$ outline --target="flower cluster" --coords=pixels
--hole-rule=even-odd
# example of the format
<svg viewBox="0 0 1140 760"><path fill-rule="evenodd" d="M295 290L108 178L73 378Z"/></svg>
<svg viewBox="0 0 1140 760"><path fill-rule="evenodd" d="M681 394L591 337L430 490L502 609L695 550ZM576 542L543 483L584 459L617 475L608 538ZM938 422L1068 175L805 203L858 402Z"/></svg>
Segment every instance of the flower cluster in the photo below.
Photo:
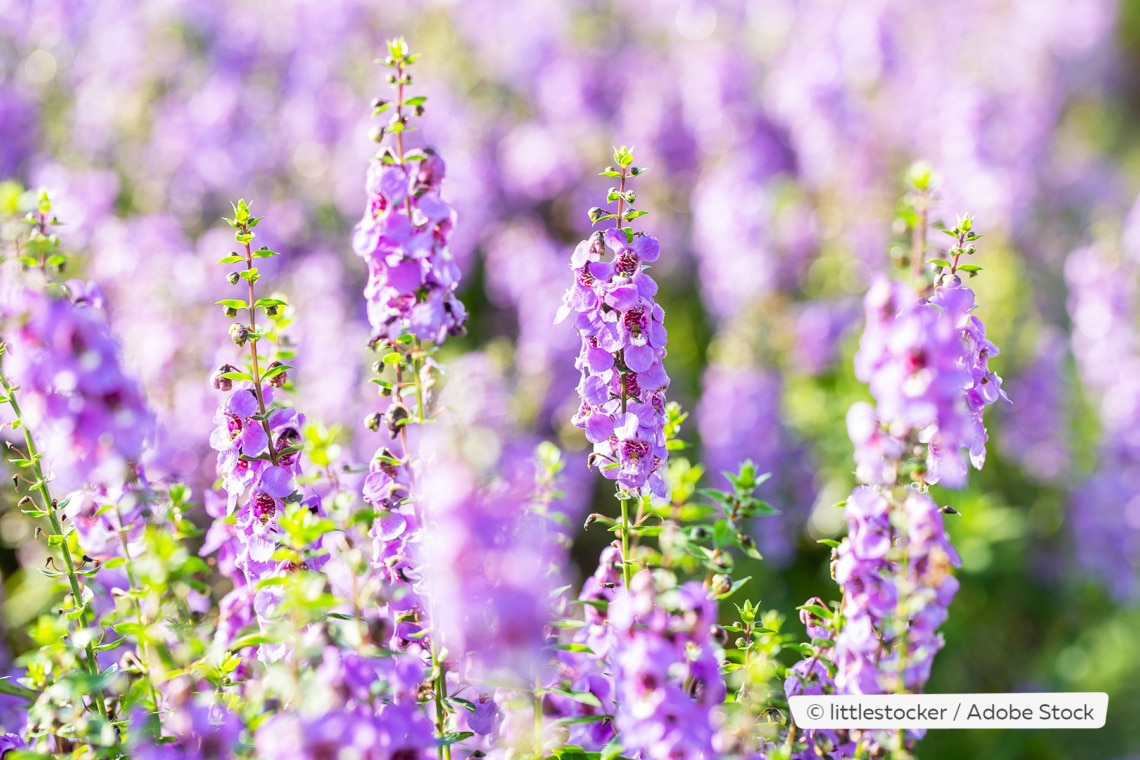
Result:
<svg viewBox="0 0 1140 760"><path fill-rule="evenodd" d="M141 458L155 431L155 419L136 380L125 371L119 346L99 305L96 288L67 288L70 297L59 297L40 288L22 288L6 296L2 311L7 324L5 336L8 346L6 366L22 388L23 411L28 423L48 437L49 462L57 469L74 474L75 486L92 483L113 483Z"/></svg>
<svg viewBox="0 0 1140 760"><path fill-rule="evenodd" d="M621 592L610 606L609 616L617 641L614 655L617 710L616 727L625 750L647 760L709 759L716 756L713 746L714 732L712 717L714 709L722 704L727 693L711 631L716 622L716 605L701 584L692 582L658 592L653 572L644 569L632 578L630 588Z"/></svg>
<svg viewBox="0 0 1140 760"><path fill-rule="evenodd" d="M550 617L550 582L535 571L549 563L552 542L544 536L538 519L528 519L527 506L530 482L505 482L483 485L462 462L437 460L424 481L425 507L433 540L420 546L417 557L425 572L432 599L433 629L451 654L471 653L482 670L493 671L504 668L526 677L544 643L544 629Z"/></svg>
<svg viewBox="0 0 1140 760"><path fill-rule="evenodd" d="M912 288L902 282L880 278L873 283L865 298L866 326L855 360L856 378L868 384L876 403L873 414L862 404L849 413L849 431L855 444L859 479L868 484L889 485L897 481L900 473L888 469L876 472L872 469L897 462L902 449L911 437L940 444L931 446L926 462L926 482L933 483L945 478L946 485L961 486L965 478L965 465L958 446L968 435L963 395L969 377L958 362L963 350L960 334L952 319L940 319L940 310L931 307Z"/></svg>
<svg viewBox="0 0 1140 760"><path fill-rule="evenodd" d="M305 698L299 713L277 713L259 726L254 736L258 756L286 760L310 760L327 757L353 757L362 760L387 760L394 758L421 760L432 756L427 749L434 744L431 722L416 703L416 692L425 677L425 670L419 662L403 656L381 659L343 651L334 646L325 646L316 669L305 675ZM388 700L379 705L376 695L381 688L387 693Z"/></svg>
<svg viewBox="0 0 1140 760"><path fill-rule="evenodd" d="M921 480L957 488L965 485L967 469L963 448L976 469L984 464L987 435L982 419L983 408L1000 398L1008 400L1001 388L1001 379L989 369L988 360L1000 352L986 337L983 323L969 312L974 308L974 293L955 275L947 275L928 300L903 283L880 277L866 296L866 328L855 359L856 377L868 384L877 404L873 410L863 403L853 407L848 416L848 429L856 445L857 475L866 484L889 485L898 481L899 473L890 467L908 443L922 443L927 449Z"/></svg>
<svg viewBox="0 0 1140 760"><path fill-rule="evenodd" d="M369 278L365 289L369 319L376 338L392 341L408 332L423 340L439 343L449 336L463 335L466 310L455 294L461 274L447 246L448 236L454 224L454 212L439 194L444 172L444 162L433 152L427 150L406 156L407 163L390 164L377 157L370 165L366 187L369 197L368 207L354 234L353 249L368 265Z"/></svg>
<svg viewBox="0 0 1140 760"><path fill-rule="evenodd" d="M412 102L404 100L404 87L412 81L405 68L416 59L408 54L402 39L389 44L388 65L396 70L390 79L397 88L396 108L389 126L378 131L380 140L387 130L396 134L398 149L381 151L369 166L366 184L368 205L353 234L353 251L367 263L369 278L364 292L375 340L394 341L405 333L436 344L465 332L466 310L455 294L461 274L447 243L455 222L455 211L440 195L446 164L431 147L404 153L402 136L409 120L402 110ZM393 103L379 101L376 112L387 110ZM417 113L422 113L423 97L414 99Z"/></svg>
<svg viewBox="0 0 1140 760"><path fill-rule="evenodd" d="M919 691L928 679L933 658L943 643L936 629L946 620L948 607L959 585L949 569L961 563L945 533L941 511L927 494L904 488L899 520L891 521L896 500L870 487L860 486L847 498L848 536L838 549L833 573L843 592L844 625L835 640L836 687L841 694L877 694L900 689Z"/></svg>
<svg viewBox="0 0 1140 760"><path fill-rule="evenodd" d="M595 458L604 462L601 473L627 490L665 496L664 472L667 456L664 437L665 391L670 381L663 364L667 334L663 323L664 311L654 300L658 285L643 270L644 265L657 260L660 252L658 240L651 235L620 228L596 232L578 245L571 259L576 281L565 295L555 321L560 322L575 312L574 326L581 339L581 349L576 365L582 375L577 389L582 403L572 421L594 445ZM611 261L601 261L607 249L614 254Z"/></svg>

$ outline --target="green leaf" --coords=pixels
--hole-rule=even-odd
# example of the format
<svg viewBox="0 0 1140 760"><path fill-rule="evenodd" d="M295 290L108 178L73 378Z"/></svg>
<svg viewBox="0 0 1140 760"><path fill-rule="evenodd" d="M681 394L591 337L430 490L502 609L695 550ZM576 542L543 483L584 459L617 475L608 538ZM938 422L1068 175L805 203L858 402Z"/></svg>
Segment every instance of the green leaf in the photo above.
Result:
<svg viewBox="0 0 1140 760"><path fill-rule="evenodd" d="M244 257L236 253L232 253L220 259L219 259L217 263L222 264L227 264L238 263L246 260Z"/></svg>
<svg viewBox="0 0 1140 760"><path fill-rule="evenodd" d="M470 731L466 731L462 732L450 732L443 735L440 739L440 744L444 746L449 746L474 736L474 732Z"/></svg>
<svg viewBox="0 0 1140 760"><path fill-rule="evenodd" d="M266 370L260 377L264 381L283 373L290 369L294 368L289 365L282 364Z"/></svg>
<svg viewBox="0 0 1140 760"><path fill-rule="evenodd" d="M834 614L832 610L821 605L811 604L807 604L797 607L796 609L810 612L820 618L827 620L832 618Z"/></svg>
<svg viewBox="0 0 1140 760"><path fill-rule="evenodd" d="M269 249L265 247L264 247L252 252L252 258L266 258L280 255L280 253Z"/></svg>
<svg viewBox="0 0 1140 760"><path fill-rule="evenodd" d="M961 264L956 268L960 271L964 271L972 274L977 272L982 271L982 267L972 264Z"/></svg>
<svg viewBox="0 0 1140 760"><path fill-rule="evenodd" d="M591 715L576 716L558 719L552 722L556 725L566 726L601 722L608 720L612 720L611 716L604 714L595 714Z"/></svg>
<svg viewBox="0 0 1140 760"><path fill-rule="evenodd" d="M252 268L239 272L239 276L251 283L256 282L259 278L259 272L257 268Z"/></svg>
<svg viewBox="0 0 1140 760"><path fill-rule="evenodd" d="M264 308L272 306L286 306L288 305L286 301L276 298L258 298L254 305L254 308ZM246 307L237 307L241 309Z"/></svg>
<svg viewBox="0 0 1140 760"><path fill-rule="evenodd" d="M252 382L253 378L247 373L239 371L231 371L222 374L221 377L225 379Z"/></svg>
<svg viewBox="0 0 1140 760"><path fill-rule="evenodd" d="M249 307L248 303L244 300L238 299L224 299L216 302L217 305L221 305L228 308L239 309L248 309Z"/></svg>
<svg viewBox="0 0 1140 760"><path fill-rule="evenodd" d="M951 266L950 262L944 259L936 258L928 259L928 263L934 264L934 265L942 267L949 267Z"/></svg>
<svg viewBox="0 0 1140 760"><path fill-rule="evenodd" d="M578 643L567 643L555 645L553 648L557 650L580 653L594 654L593 650L588 646Z"/></svg>
<svg viewBox="0 0 1140 760"><path fill-rule="evenodd" d="M425 96L417 96L404 100L403 105L411 107L422 105L426 103L428 98Z"/></svg>

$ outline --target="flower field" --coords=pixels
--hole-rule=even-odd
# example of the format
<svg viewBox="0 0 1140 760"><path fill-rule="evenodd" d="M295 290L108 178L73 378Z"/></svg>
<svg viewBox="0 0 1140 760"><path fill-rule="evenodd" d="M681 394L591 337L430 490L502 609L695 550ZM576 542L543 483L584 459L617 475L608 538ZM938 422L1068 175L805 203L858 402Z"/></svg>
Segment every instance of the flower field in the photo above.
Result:
<svg viewBox="0 0 1140 760"><path fill-rule="evenodd" d="M741 760L1018 758L1132 760L1140 748L1140 536L1140 3L1118 1L682 0L340 2L0 0L0 493L0 757L161 760ZM796 725L788 701L795 696L1107 691L1109 716L1102 730L822 729Z"/></svg>

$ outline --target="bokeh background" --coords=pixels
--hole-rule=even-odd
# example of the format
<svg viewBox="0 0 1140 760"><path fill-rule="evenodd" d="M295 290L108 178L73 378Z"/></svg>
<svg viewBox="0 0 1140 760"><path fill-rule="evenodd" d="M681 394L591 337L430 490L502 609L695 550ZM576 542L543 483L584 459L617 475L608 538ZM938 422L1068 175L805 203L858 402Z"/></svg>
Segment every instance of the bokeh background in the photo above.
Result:
<svg viewBox="0 0 1140 760"><path fill-rule="evenodd" d="M907 164L929 159L941 178L936 220L969 211L982 233L977 311L1003 353L994 362L1014 403L989 411L990 459L965 492L935 492L963 515L948 522L964 566L929 691L1095 690L1110 693L1108 726L1096 732L934 731L919 745L919 758L1140 758L1140 454L1140 344L1136 312L1140 257L1140 128L1140 2L1101 0L777 0L698 2L683 0L343 0L0 0L0 177L54 190L66 248L79 252L81 273L102 283L114 326L164 425L152 470L187 479L200 494L214 478L207 438L216 401L206 376L233 353L215 300L229 295L217 261L232 246L221 217L240 196L266 217L259 241L283 253L262 270L296 308L298 408L338 432L346 461L365 462L380 440L360 424L378 403L367 380L364 266L350 251L350 230L363 211L371 98L384 95L384 40L402 34L421 57L413 90L430 98L414 142L435 145L448 165L445 195L460 213L452 248L465 274L470 334L444 352L453 372L482 373L509 395L521 428L567 448L567 507L577 515L613 508L585 463L585 442L568 421L575 407L574 331L552 324L574 244L589 232L586 210L604 200L607 182L597 176L615 144L629 144L648 173L636 181L644 228L659 236L664 254L655 269L669 330L670 395L692 413L686 432L712 486L744 456L774 474L762 492L782 513L755 526L765 558L744 593L790 615L807 596L836 597L821 539L842 531L841 501L854 483L845 409L867 393L851 374L866 284L906 244L893 220ZM0 511L1 623L9 649L20 651L23 627L46 607L41 550L15 509ZM588 569L605 539L600 530L579 538L575 556Z"/></svg>

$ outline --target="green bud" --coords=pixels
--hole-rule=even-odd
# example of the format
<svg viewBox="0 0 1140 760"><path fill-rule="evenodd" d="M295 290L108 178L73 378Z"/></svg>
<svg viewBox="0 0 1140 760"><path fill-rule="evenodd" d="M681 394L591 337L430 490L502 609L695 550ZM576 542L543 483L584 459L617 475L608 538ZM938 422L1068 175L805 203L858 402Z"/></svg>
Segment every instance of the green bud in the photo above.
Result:
<svg viewBox="0 0 1140 760"><path fill-rule="evenodd" d="M374 413L365 418L364 424L366 428L373 432L377 432L383 422L383 416L379 413Z"/></svg>
<svg viewBox="0 0 1140 760"><path fill-rule="evenodd" d="M226 318L235 318L237 315L237 309L227 306L223 308L223 313Z"/></svg>
<svg viewBox="0 0 1140 760"><path fill-rule="evenodd" d="M227 282L232 285L236 285L240 280L240 276L238 272L231 272L226 275Z"/></svg>

